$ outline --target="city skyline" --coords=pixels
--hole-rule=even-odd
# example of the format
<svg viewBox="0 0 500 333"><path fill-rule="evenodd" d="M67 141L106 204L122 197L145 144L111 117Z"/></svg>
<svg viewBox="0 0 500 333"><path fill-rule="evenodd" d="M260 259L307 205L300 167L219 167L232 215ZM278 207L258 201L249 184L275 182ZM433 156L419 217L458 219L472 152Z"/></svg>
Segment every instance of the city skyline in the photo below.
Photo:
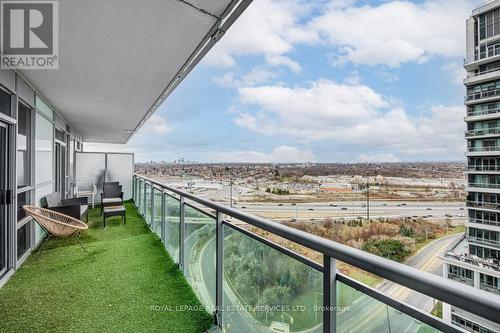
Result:
<svg viewBox="0 0 500 333"><path fill-rule="evenodd" d="M184 159L205 162L375 162L463 160L466 147L463 141L465 109L463 105L463 87L464 23L476 3L468 1L447 2L443 1L359 1L323 2L313 5L298 1L256 0L207 56L131 140L126 146L86 145L85 150L122 150L136 152L136 161ZM443 29L432 29L435 24L443 24Z"/></svg>

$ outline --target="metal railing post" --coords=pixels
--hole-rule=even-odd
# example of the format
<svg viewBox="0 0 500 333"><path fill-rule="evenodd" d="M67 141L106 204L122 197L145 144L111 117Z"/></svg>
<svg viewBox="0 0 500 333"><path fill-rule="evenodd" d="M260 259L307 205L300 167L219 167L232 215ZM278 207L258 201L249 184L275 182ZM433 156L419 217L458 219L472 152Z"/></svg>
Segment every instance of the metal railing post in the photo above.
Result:
<svg viewBox="0 0 500 333"><path fill-rule="evenodd" d="M337 322L336 318L337 310L336 306L337 304L337 290L336 286L337 278L336 276L337 272L336 267L336 263L335 259L327 255L323 255L324 261L323 268L324 266L323 277L323 333L335 333L336 331Z"/></svg>
<svg viewBox="0 0 500 333"><path fill-rule="evenodd" d="M184 202L185 200L183 196L180 196L180 210L179 217L180 215L179 242L179 266L182 272L185 273L184 265L185 263L185 257L184 259L185 253L185 206Z"/></svg>
<svg viewBox="0 0 500 333"><path fill-rule="evenodd" d="M223 216L224 214L217 210L216 215L216 309L215 316L216 325L220 328L222 328L223 302L223 244L224 240L223 227Z"/></svg>
<svg viewBox="0 0 500 333"><path fill-rule="evenodd" d="M147 185L146 181L143 182L144 186L143 200L144 202L142 211L143 217L146 217L147 203Z"/></svg>
<svg viewBox="0 0 500 333"><path fill-rule="evenodd" d="M161 195L162 195L161 202L161 240L164 245L166 241L166 235L165 218L166 202L165 193L163 189L162 188Z"/></svg>
<svg viewBox="0 0 500 333"><path fill-rule="evenodd" d="M154 198L155 192L155 188L152 183L151 186L151 199L150 197L151 203L151 211L149 225L150 223L150 230L154 225L154 221L155 213L154 209L155 197Z"/></svg>

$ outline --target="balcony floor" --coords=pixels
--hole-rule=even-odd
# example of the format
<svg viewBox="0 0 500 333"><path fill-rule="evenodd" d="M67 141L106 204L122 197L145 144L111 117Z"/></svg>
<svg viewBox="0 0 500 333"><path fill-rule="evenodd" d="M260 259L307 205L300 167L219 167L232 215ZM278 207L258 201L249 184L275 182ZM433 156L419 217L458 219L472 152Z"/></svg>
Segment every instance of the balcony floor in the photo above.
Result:
<svg viewBox="0 0 500 333"><path fill-rule="evenodd" d="M89 229L82 234L81 239L88 252L83 252L75 239L63 240L50 240L44 250L31 256L27 260L0 291L0 332L141 332L202 332L212 325L212 316L203 311L174 311L182 305L199 306L199 302L181 273L165 250L158 237L151 232L131 203L127 206L127 225L123 226L119 217L107 219L106 230L102 226L102 221L97 208L91 211L89 217ZM155 305L171 306L171 311L163 310L155 311L150 308Z"/></svg>

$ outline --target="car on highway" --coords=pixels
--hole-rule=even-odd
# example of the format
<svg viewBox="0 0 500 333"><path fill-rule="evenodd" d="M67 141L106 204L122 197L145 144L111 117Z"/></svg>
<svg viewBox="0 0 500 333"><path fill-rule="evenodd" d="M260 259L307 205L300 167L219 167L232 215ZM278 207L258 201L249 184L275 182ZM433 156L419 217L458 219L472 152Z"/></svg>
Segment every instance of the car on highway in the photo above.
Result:
<svg viewBox="0 0 500 333"><path fill-rule="evenodd" d="M315 210L312 208L307 209L310 211L311 211Z"/></svg>
<svg viewBox="0 0 500 333"><path fill-rule="evenodd" d="M333 204L328 205L331 207L337 207L337 205Z"/></svg>
<svg viewBox="0 0 500 333"><path fill-rule="evenodd" d="M429 207L427 208L425 209L427 210L431 210L433 209Z"/></svg>
<svg viewBox="0 0 500 333"><path fill-rule="evenodd" d="M246 209L246 206L241 206L242 209Z"/></svg>
<svg viewBox="0 0 500 333"><path fill-rule="evenodd" d="M341 210L347 210L347 208L346 207L342 207Z"/></svg>
<svg viewBox="0 0 500 333"><path fill-rule="evenodd" d="M284 205L280 203L276 206L282 206Z"/></svg>
<svg viewBox="0 0 500 333"><path fill-rule="evenodd" d="M453 216L450 214L445 214L445 217L451 218Z"/></svg>

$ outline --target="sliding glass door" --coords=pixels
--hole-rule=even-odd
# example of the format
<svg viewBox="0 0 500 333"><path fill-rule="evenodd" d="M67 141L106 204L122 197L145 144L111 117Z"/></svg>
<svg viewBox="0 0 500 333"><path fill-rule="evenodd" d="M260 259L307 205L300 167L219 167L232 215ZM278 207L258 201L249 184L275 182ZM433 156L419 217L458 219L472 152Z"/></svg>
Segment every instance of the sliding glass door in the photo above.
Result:
<svg viewBox="0 0 500 333"><path fill-rule="evenodd" d="M6 272L8 263L8 220L8 208L10 204L11 194L8 187L9 179L9 174L8 147L8 125L0 121L0 277Z"/></svg>

